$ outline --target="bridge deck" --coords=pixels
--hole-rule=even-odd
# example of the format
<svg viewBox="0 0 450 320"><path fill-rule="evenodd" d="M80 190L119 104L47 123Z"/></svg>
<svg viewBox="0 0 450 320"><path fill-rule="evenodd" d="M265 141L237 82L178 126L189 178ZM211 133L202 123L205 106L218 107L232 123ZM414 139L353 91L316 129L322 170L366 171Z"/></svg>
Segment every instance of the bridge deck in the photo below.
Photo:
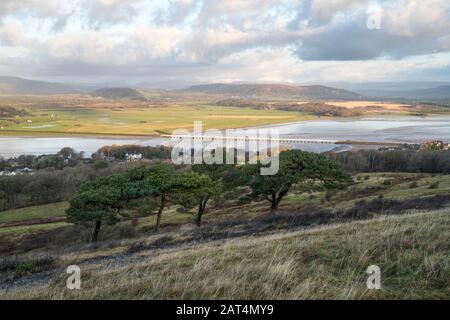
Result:
<svg viewBox="0 0 450 320"><path fill-rule="evenodd" d="M286 138L280 137L276 138L268 137L237 136L213 136L203 135L199 136L191 135L162 135L162 137L172 138L172 140L180 140L187 139L208 141L221 140L228 141L232 140L237 141L276 141L280 143L293 144L337 144L360 145L377 145L392 146L396 146L404 144L414 144L412 143L389 142L369 141L338 140L324 139L315 139L293 138Z"/></svg>

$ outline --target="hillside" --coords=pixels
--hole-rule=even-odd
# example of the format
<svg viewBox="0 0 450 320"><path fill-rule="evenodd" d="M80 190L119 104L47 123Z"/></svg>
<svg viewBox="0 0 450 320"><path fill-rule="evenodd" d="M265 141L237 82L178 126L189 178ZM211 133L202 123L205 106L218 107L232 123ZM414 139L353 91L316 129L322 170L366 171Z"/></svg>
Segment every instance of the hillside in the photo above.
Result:
<svg viewBox="0 0 450 320"><path fill-rule="evenodd" d="M102 88L91 93L92 96L105 98L106 99L123 99L142 100L146 100L143 94L141 93L137 90L129 88Z"/></svg>
<svg viewBox="0 0 450 320"><path fill-rule="evenodd" d="M411 299L419 297L425 299L448 299L447 286L450 280L448 272L449 262L448 226L450 217L448 210L362 221L292 232L281 232L260 237L254 236L225 241L213 241L206 244L180 246L174 249L152 249L149 243L158 241L155 237L144 240L130 252L135 253L133 257L120 255L116 251L105 248L97 253L96 259L92 254L67 255L60 258L72 264L76 259L84 271L82 290L68 291L65 287L65 277L57 277L48 287L44 285L21 291L10 291L2 298L11 299L183 299ZM377 264L381 270L381 290L366 290L367 266ZM80 263L84 256L86 263ZM158 242L164 241L164 235Z"/></svg>
<svg viewBox="0 0 450 320"><path fill-rule="evenodd" d="M154 233L155 215L141 217L135 226L127 219L114 226L107 226L101 235L101 241L95 244L84 243L91 230L64 222L64 210L68 204L64 202L2 212L0 223L0 251L5 256L0 262L0 298L39 298L43 299L76 298L178 298L291 299L323 299L448 298L449 264L450 176L396 173L356 174L356 184L338 193L321 191L310 194L290 194L276 215L267 215L267 204L258 202L212 210L205 215L205 225L200 228L192 225L192 215L178 213L175 207L171 207L164 213L160 233ZM83 290L76 292L65 290L64 268L72 264L79 265L83 271ZM382 291L367 291L365 285L367 265L378 264L382 271Z"/></svg>
<svg viewBox="0 0 450 320"><path fill-rule="evenodd" d="M62 94L66 94L79 93L81 91L72 86L59 83L55 83L42 81L31 80L19 78L18 77L0 76L0 94L17 95L15 94L30 95L43 95Z"/></svg>
<svg viewBox="0 0 450 320"><path fill-rule="evenodd" d="M361 100L363 96L353 92L337 88L314 85L308 86L299 86L280 84L209 84L205 85L200 85L192 86L184 91L208 94L213 94L251 98L261 97L262 98L282 98L291 99L291 98L307 100Z"/></svg>

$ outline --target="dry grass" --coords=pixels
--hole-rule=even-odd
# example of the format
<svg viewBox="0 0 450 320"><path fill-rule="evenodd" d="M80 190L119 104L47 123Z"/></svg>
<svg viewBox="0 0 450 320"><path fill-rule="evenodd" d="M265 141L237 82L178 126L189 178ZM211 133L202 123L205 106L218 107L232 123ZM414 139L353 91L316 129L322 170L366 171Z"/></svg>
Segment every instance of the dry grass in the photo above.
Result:
<svg viewBox="0 0 450 320"><path fill-rule="evenodd" d="M251 237L174 249L142 251L139 255L148 257L148 261L123 268L105 268L103 264L91 265L82 271L82 289L76 292L65 289L65 274L62 274L47 287L38 287L21 291L11 291L2 298L37 299L253 299L394 299L430 298L446 299L450 298L449 285L450 281L449 264L449 230L450 216L448 210L323 227L311 230L276 234L263 237ZM367 290L365 283L367 278L366 268L373 264L380 266L382 274L382 290Z"/></svg>
<svg viewBox="0 0 450 320"><path fill-rule="evenodd" d="M344 107L350 109L358 108L362 108L370 106L374 106L382 108L385 111L403 111L407 110L410 106L410 105L395 103L386 102L368 101L336 101L334 102L329 102L327 103L331 105Z"/></svg>

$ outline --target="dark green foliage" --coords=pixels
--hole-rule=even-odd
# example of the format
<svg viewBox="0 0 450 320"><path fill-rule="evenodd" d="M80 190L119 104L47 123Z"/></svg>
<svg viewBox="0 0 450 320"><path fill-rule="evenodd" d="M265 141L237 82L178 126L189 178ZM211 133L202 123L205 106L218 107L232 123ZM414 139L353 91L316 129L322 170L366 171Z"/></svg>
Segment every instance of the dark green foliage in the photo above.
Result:
<svg viewBox="0 0 450 320"><path fill-rule="evenodd" d="M226 164L226 160L228 155L234 155L234 159L233 163L237 163L237 150L230 149L226 151L225 147L222 151L223 158L222 159L223 164L216 164L218 163L208 164L204 163L200 164L196 164L192 165L192 170L195 172L207 175L216 181L221 181L224 187L225 191L230 191L230 189L243 185L245 181L240 170L233 164ZM245 156L248 158L248 155Z"/></svg>
<svg viewBox="0 0 450 320"><path fill-rule="evenodd" d="M446 174L450 173L450 151L440 151L424 150L420 151L406 150L393 150L389 151L367 150L361 150L357 151L352 151L337 153L331 153L327 156L337 161L347 170L353 172L402 172L425 173L442 173Z"/></svg>
<svg viewBox="0 0 450 320"><path fill-rule="evenodd" d="M152 197L158 204L156 230L158 230L160 225L161 216L167 202L167 197L173 186L173 170L168 166L161 164L157 164L150 167L142 166L137 167L119 174L98 178L83 185L78 193L71 199L69 207L66 212L67 216L67 222L83 224L95 223L92 240L96 242L99 231L103 222L111 224L118 222L120 218L126 216L125 210L133 207L133 202L140 199Z"/></svg>
<svg viewBox="0 0 450 320"><path fill-rule="evenodd" d="M196 224L200 227L203 215L205 213L207 204L210 199L218 197L223 187L222 183L219 181L214 181L210 176L191 171L180 175L176 180L174 188L174 197L178 203L187 209L197 206L197 213Z"/></svg>
<svg viewBox="0 0 450 320"><path fill-rule="evenodd" d="M149 196L153 199L152 203L157 207L157 219L155 227L155 231L159 231L163 211L168 201L169 196L175 184L175 173L172 167L161 163L158 163L149 167L142 166L132 170L127 173L131 181L138 179L143 179L140 187L144 189L143 196Z"/></svg>
<svg viewBox="0 0 450 320"><path fill-rule="evenodd" d="M264 166L260 164L243 166L243 171L248 177L248 184L251 188L253 198L258 199L265 199L271 203L271 212L275 212L278 208L279 203L286 195L294 184L299 186L301 190L306 191L321 189L329 189L342 187L348 184L352 181L350 176L342 170L341 166L336 162L329 159L324 155L296 150L280 152L279 159L280 166L277 174L273 175L260 175L260 169Z"/></svg>
<svg viewBox="0 0 450 320"><path fill-rule="evenodd" d="M151 192L147 187L145 180L145 176L137 170L133 170L122 174L118 174L106 177L101 177L94 180L83 185L80 190L70 201L70 205L66 212L68 222L82 224L95 223L92 235L92 241L96 241L101 227L102 223L114 224L119 221L121 210L125 209L130 201L147 195Z"/></svg>

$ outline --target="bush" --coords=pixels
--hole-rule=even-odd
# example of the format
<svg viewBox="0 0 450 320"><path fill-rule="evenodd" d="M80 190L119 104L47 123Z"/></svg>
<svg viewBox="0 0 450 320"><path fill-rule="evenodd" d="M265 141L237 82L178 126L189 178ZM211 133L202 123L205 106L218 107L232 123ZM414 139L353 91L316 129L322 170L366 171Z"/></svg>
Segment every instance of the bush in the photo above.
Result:
<svg viewBox="0 0 450 320"><path fill-rule="evenodd" d="M103 160L96 160L94 163L94 169L97 170L103 169L108 167L108 163L107 161L102 159Z"/></svg>
<svg viewBox="0 0 450 320"><path fill-rule="evenodd" d="M27 261L29 262L25 262L19 263L16 267L16 274L19 275L25 275L34 273L36 270L36 265L34 261Z"/></svg>
<svg viewBox="0 0 450 320"><path fill-rule="evenodd" d="M51 269L55 266L55 259L50 256L45 255L41 256L35 257L33 259L25 258L14 258L10 259L6 258L0 262L0 271L3 275L9 272L12 272L14 277L16 278Z"/></svg>
<svg viewBox="0 0 450 320"><path fill-rule="evenodd" d="M433 182L435 183L431 183L429 186L429 189L438 189L439 187L439 182Z"/></svg>

